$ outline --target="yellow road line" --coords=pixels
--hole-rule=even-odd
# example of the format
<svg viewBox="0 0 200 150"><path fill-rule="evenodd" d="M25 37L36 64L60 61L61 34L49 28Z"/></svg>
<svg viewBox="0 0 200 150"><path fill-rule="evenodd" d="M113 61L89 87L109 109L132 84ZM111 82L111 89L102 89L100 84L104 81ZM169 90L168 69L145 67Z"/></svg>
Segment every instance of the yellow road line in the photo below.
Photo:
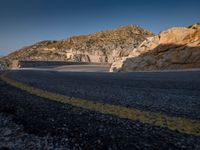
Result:
<svg viewBox="0 0 200 150"><path fill-rule="evenodd" d="M46 98L50 100L60 102L74 106L83 108L98 112L105 114L108 114L123 118L129 119L135 121L140 121L141 123L145 123L161 127L166 127L169 129L173 130L177 130L180 132L193 135L198 136L200 135L200 121L198 120L193 120L185 118L179 117L172 117L164 115L164 114L145 111L139 110L140 109L128 108L126 107L113 105L94 102L83 99L76 98L50 92L30 86L27 84L11 79L5 75L1 75L0 79L11 85L27 92L34 95L41 97Z"/></svg>

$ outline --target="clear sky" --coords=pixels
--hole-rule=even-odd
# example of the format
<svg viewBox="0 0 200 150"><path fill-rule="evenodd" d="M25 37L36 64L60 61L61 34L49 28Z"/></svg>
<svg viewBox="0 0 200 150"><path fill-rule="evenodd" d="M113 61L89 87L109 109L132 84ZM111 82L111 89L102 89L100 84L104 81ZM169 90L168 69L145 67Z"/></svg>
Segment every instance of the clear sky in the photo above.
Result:
<svg viewBox="0 0 200 150"><path fill-rule="evenodd" d="M139 25L155 33L158 33L162 30L175 26L188 26L195 23L200 22L200 0L0 0L0 55L5 55L22 47L44 40L54 40L65 39L71 36L92 33L109 29L111 29L131 24Z"/></svg>

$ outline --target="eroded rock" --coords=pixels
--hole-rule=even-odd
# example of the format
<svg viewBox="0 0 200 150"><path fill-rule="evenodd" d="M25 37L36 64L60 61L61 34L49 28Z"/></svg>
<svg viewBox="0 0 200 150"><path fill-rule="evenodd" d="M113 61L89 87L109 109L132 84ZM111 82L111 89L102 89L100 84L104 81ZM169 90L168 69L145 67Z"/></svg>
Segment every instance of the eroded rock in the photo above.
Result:
<svg viewBox="0 0 200 150"><path fill-rule="evenodd" d="M111 72L122 71L128 72L133 71L145 71L154 70L177 69L196 68L200 67L200 24L196 24L189 27L180 27L172 28L162 32L158 35L154 37L149 38L145 41L137 48L136 48L130 53L128 57L124 57L113 63L110 70Z"/></svg>

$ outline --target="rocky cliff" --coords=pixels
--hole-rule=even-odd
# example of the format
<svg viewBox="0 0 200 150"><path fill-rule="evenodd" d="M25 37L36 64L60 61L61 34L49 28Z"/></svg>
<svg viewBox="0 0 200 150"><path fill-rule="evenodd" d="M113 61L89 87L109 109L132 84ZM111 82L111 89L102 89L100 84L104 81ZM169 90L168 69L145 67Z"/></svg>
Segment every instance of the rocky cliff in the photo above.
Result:
<svg viewBox="0 0 200 150"><path fill-rule="evenodd" d="M3 70L5 70L7 67L6 63L2 61L0 61L0 71Z"/></svg>
<svg viewBox="0 0 200 150"><path fill-rule="evenodd" d="M132 71L141 71L156 70L175 69L196 68L200 67L200 24L196 24L189 27L180 27L172 28L162 32L158 35L154 37L151 37L146 40L137 48L133 49L130 53L128 57L124 57L119 59L112 64L110 71L112 72L123 71L127 72Z"/></svg>
<svg viewBox="0 0 200 150"><path fill-rule="evenodd" d="M54 60L67 61L90 62L106 62L111 63L115 61L118 57L128 56L132 49L138 47L138 45L142 43L148 37L154 36L152 35L154 34L138 26L132 26L121 27L117 29L103 32L98 32L94 34L72 37L66 40L56 41L44 41L33 45L28 47L23 48L3 58L10 61L15 60Z"/></svg>

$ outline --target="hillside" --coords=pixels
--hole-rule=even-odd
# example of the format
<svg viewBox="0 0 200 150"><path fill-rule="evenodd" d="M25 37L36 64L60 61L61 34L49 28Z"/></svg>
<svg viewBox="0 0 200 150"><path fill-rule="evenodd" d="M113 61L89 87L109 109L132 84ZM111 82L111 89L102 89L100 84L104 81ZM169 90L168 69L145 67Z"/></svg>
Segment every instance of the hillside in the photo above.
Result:
<svg viewBox="0 0 200 150"><path fill-rule="evenodd" d="M200 24L195 24L188 27L175 27L162 32L158 35L154 37L149 38L145 41L137 48L132 50L128 57L121 58L121 59L113 63L110 70L111 72L116 71L123 71L127 72L132 71L139 71L156 70L177 69L196 68L200 68Z"/></svg>
<svg viewBox="0 0 200 150"><path fill-rule="evenodd" d="M10 61L15 60L59 60L70 61L93 62L106 62L111 63L120 57L128 56L131 51L144 41L148 37L155 35L153 33L146 30L138 26L131 25L129 26L121 27L117 29L102 32L98 32L94 34L78 36L69 38L69 39L57 41L43 41L27 47L21 49L13 53L3 58Z"/></svg>
<svg viewBox="0 0 200 150"><path fill-rule="evenodd" d="M0 71L6 69L7 67L6 63L5 62L0 60Z"/></svg>

